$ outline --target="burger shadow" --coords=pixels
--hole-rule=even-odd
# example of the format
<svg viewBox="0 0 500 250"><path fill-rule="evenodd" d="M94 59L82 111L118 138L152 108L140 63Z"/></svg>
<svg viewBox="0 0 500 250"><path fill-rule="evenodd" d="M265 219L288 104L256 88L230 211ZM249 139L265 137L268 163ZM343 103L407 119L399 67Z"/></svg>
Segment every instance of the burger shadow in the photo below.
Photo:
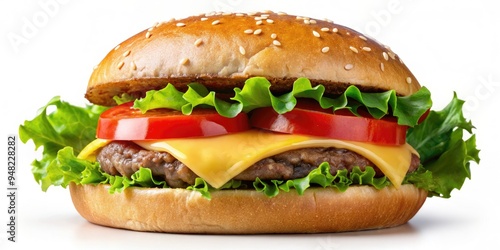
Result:
<svg viewBox="0 0 500 250"><path fill-rule="evenodd" d="M299 246L305 242L309 244L332 245L340 244L337 242L350 242L351 238L363 238L371 241L375 239L403 238L408 240L418 238L423 232L444 229L442 228L459 227L468 222L445 217L434 216L417 216L407 223L396 227L349 232L333 233L289 234L268 234L232 235L196 234L174 233L144 232L140 232L96 225L84 220L83 218L72 218L77 229L74 233L75 244L82 246L91 245L97 242L102 245L116 246L117 243L127 237L129 246L144 246L145 243L152 244L155 242L169 242L173 250L177 246L192 248L203 246L208 248L233 245L236 242L243 245L267 246L269 244L283 243L285 239L288 244Z"/></svg>
<svg viewBox="0 0 500 250"><path fill-rule="evenodd" d="M431 228L448 227L453 226L450 224L457 224L457 220L448 220L441 218L434 218L421 217L412 219L410 222L398 226L387 228L373 229L357 231L352 231L333 233L307 233L271 234L248 234L247 236L257 235L271 237L276 237L286 235L293 235L297 236L300 235L307 236L330 235L347 236L370 235L406 235L417 234L422 231L428 230ZM80 232L79 235L86 235L90 237L96 236L93 233L89 235L89 232L94 232L101 230L105 231L110 230L123 233L146 234L166 234L159 232L139 232L131 230L98 225L87 221L82 218L80 218L76 215L72 219L79 222L77 227ZM244 236L240 234L197 234L175 233L169 233L172 235L196 235L204 237L209 236Z"/></svg>
<svg viewBox="0 0 500 250"><path fill-rule="evenodd" d="M169 249L196 249L202 247L205 249L271 249L270 246L274 249L283 249L291 247L294 249L331 249L327 246L334 246L339 244L339 242L351 242L351 238L365 238L371 241L375 238L384 238L387 236L397 236L418 234L419 229L410 223L391 228L368 230L352 232L332 233L282 234L249 234L245 235L237 234L218 235L210 234L160 233L162 232L140 232L97 225L86 221L81 220L75 233L73 245L81 247L93 246L97 243L101 246L107 246L115 248L124 244L123 239L127 238L126 249L142 247L151 248L160 244L159 242L168 242ZM238 247L234 248L235 245L246 246L240 248Z"/></svg>
<svg viewBox="0 0 500 250"><path fill-rule="evenodd" d="M387 228L373 229L357 231L352 231L336 233L330 233L314 234L304 235L307 237L316 237L319 235L327 235L333 237L343 237L366 236L413 236L418 235L424 232L443 229L447 228L462 227L469 222L465 219L461 220L456 218L452 218L440 216L431 216L425 215L425 216L417 214L414 218L405 224L393 227Z"/></svg>

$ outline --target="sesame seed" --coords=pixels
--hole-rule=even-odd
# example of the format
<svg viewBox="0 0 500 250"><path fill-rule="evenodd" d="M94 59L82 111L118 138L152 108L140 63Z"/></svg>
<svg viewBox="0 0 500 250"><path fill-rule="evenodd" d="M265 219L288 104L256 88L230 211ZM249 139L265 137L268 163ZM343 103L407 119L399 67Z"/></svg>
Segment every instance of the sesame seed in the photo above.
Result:
<svg viewBox="0 0 500 250"><path fill-rule="evenodd" d="M365 51L369 51L367 52L371 51L371 48L369 47L364 47L362 49Z"/></svg>
<svg viewBox="0 0 500 250"><path fill-rule="evenodd" d="M389 57L387 53L385 52L382 53L382 54L385 60L387 61Z"/></svg>
<svg viewBox="0 0 500 250"><path fill-rule="evenodd" d="M198 38L194 43L195 46L198 46L202 44L203 42L204 41L200 38Z"/></svg>
<svg viewBox="0 0 500 250"><path fill-rule="evenodd" d="M323 20L330 23L335 23L333 21L327 18L324 18Z"/></svg>
<svg viewBox="0 0 500 250"><path fill-rule="evenodd" d="M271 37L272 39L276 39L277 38L277 34L273 33L272 32Z"/></svg>
<svg viewBox="0 0 500 250"><path fill-rule="evenodd" d="M136 64L132 61L130 64L130 68L133 70L136 70L137 68Z"/></svg>
<svg viewBox="0 0 500 250"><path fill-rule="evenodd" d="M281 46L281 43L277 40L273 40L273 44L276 46Z"/></svg>
<svg viewBox="0 0 500 250"><path fill-rule="evenodd" d="M260 17L255 17L254 20L259 21L257 20L262 20L264 18Z"/></svg>
<svg viewBox="0 0 500 250"><path fill-rule="evenodd" d="M384 62L380 63L380 67L381 71L384 71L385 69L384 63L382 63Z"/></svg>
<svg viewBox="0 0 500 250"><path fill-rule="evenodd" d="M316 20L312 19L308 21L311 23L309 24L315 24L318 22Z"/></svg>
<svg viewBox="0 0 500 250"><path fill-rule="evenodd" d="M149 31L152 31L154 27L155 26L151 27L147 30Z"/></svg>
<svg viewBox="0 0 500 250"><path fill-rule="evenodd" d="M240 46L239 47L239 52L243 55L247 54L246 53L246 51L244 47Z"/></svg>
<svg viewBox="0 0 500 250"><path fill-rule="evenodd" d="M308 26L311 22L309 21L311 20L305 19L303 20L304 24L308 24Z"/></svg>
<svg viewBox="0 0 500 250"><path fill-rule="evenodd" d="M334 28L333 27L332 32L337 33L338 32L338 28Z"/></svg>
<svg viewBox="0 0 500 250"><path fill-rule="evenodd" d="M180 23L176 23L177 28L178 27L183 27L187 25L184 23L178 22Z"/></svg>
<svg viewBox="0 0 500 250"><path fill-rule="evenodd" d="M320 36L320 35L317 31L313 30L312 32L314 36L319 38Z"/></svg>
<svg viewBox="0 0 500 250"><path fill-rule="evenodd" d="M274 23L274 20L270 19L266 19L266 22L272 24Z"/></svg>
<svg viewBox="0 0 500 250"><path fill-rule="evenodd" d="M288 15L284 12L278 12L277 14L281 16L284 15Z"/></svg>
<svg viewBox="0 0 500 250"><path fill-rule="evenodd" d="M189 59L187 58L183 58L180 62L181 65L187 65L189 63Z"/></svg>
<svg viewBox="0 0 500 250"><path fill-rule="evenodd" d="M358 37L363 40L367 41L367 38L361 35Z"/></svg>
<svg viewBox="0 0 500 250"><path fill-rule="evenodd" d="M149 32L147 32L145 36L147 38L149 38L153 35Z"/></svg>
<svg viewBox="0 0 500 250"><path fill-rule="evenodd" d="M262 29L258 29L253 32L254 35L258 35L262 33Z"/></svg>
<svg viewBox="0 0 500 250"><path fill-rule="evenodd" d="M244 33L249 34L253 34L254 31L252 29L248 29L244 31Z"/></svg>
<svg viewBox="0 0 500 250"><path fill-rule="evenodd" d="M353 65L351 64L346 64L344 67L345 70L351 70L353 67Z"/></svg>
<svg viewBox="0 0 500 250"><path fill-rule="evenodd" d="M330 31L329 30L329 29L330 28L325 27L321 28L321 31L326 32Z"/></svg>
<svg viewBox="0 0 500 250"><path fill-rule="evenodd" d="M124 55L122 56L127 57L129 54L130 56L131 51L129 50L128 50L122 54Z"/></svg>
<svg viewBox="0 0 500 250"><path fill-rule="evenodd" d="M256 25L260 25L263 24L262 20L260 20L256 22Z"/></svg>
<svg viewBox="0 0 500 250"><path fill-rule="evenodd" d="M388 54L391 59L395 60L396 58L396 54L394 52L390 51L388 51Z"/></svg>
<svg viewBox="0 0 500 250"><path fill-rule="evenodd" d="M120 69L124 66L124 62L122 61L118 64L117 68L120 70L122 70Z"/></svg>
<svg viewBox="0 0 500 250"><path fill-rule="evenodd" d="M241 17L245 15L242 13L236 13L235 15L239 17Z"/></svg>
<svg viewBox="0 0 500 250"><path fill-rule="evenodd" d="M220 20L216 20L212 22L212 25L216 25L220 23Z"/></svg>
<svg viewBox="0 0 500 250"><path fill-rule="evenodd" d="M118 50L120 48L120 44L118 44L114 49L114 50Z"/></svg>
<svg viewBox="0 0 500 250"><path fill-rule="evenodd" d="M352 46L348 47L351 48L349 49L356 53L358 53L358 49Z"/></svg>
<svg viewBox="0 0 500 250"><path fill-rule="evenodd" d="M330 48L328 47L323 47L321 50L322 53L327 53L328 52Z"/></svg>
<svg viewBox="0 0 500 250"><path fill-rule="evenodd" d="M406 80L407 83L410 84L412 83L412 81L411 77L407 77Z"/></svg>
<svg viewBox="0 0 500 250"><path fill-rule="evenodd" d="M203 17L202 16L201 21L207 21L209 19L207 17Z"/></svg>
<svg viewBox="0 0 500 250"><path fill-rule="evenodd" d="M350 32L346 32L346 35L350 35Z"/></svg>

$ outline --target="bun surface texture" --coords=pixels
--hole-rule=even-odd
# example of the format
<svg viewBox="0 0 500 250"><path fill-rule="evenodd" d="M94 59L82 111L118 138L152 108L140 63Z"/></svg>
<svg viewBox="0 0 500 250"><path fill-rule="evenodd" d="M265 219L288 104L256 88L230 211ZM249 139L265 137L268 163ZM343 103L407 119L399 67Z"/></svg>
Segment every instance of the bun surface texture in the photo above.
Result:
<svg viewBox="0 0 500 250"><path fill-rule="evenodd" d="M344 192L339 192L332 188L308 188L303 195L299 195L293 190L287 193L281 192L278 196L270 198L261 193L251 190L225 190L212 192L210 200L203 197L197 192L181 189L129 188L120 193L109 194L109 185L78 185L71 183L70 190L73 202L80 215L92 223L106 226L141 231L150 231L176 233L223 234L303 233L338 232L394 227L405 223L415 215L425 201L427 193L411 185L402 185L399 190L391 187L380 190L367 186L350 187Z"/></svg>
<svg viewBox="0 0 500 250"><path fill-rule="evenodd" d="M120 96L124 93L137 97L142 97L147 90L164 88L169 83L182 89L192 82L198 82L215 91L230 91L235 87L242 87L246 79L253 76L264 76L273 84L271 90L278 92L291 89L293 81L300 77L309 78L313 84L323 84L326 88L326 93L333 94L341 93L348 85L355 85L366 91L394 90L401 95L410 95L421 87L414 76L391 49L349 28L328 21L278 13L259 12L246 14L211 14L196 16L159 23L133 36L110 51L100 64L95 67L88 84L86 98L92 103L109 106L114 105L113 96Z"/></svg>

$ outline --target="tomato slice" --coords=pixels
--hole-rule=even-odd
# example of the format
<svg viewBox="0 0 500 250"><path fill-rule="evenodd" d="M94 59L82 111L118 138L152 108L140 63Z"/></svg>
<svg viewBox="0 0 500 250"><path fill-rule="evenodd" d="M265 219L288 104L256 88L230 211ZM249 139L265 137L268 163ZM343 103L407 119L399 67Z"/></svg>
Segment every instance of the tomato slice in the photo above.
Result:
<svg viewBox="0 0 500 250"><path fill-rule="evenodd" d="M155 109L142 114L140 110L133 108L133 102L128 102L109 109L102 113L99 119L97 127L97 137L102 139L121 140L139 140L158 139L177 138L214 136L244 131L249 129L249 122L246 113L241 113L233 118L224 117L218 114L217 111L210 109L196 109L189 115L185 115L178 111L170 109Z"/></svg>
<svg viewBox="0 0 500 250"><path fill-rule="evenodd" d="M335 139L346 140L388 145L401 145L406 143L406 136L407 126L400 125L392 118L376 119L371 117L367 114L361 114L361 117L353 115L349 110L340 110L332 113L330 109L324 110L316 103L301 100L292 111L282 114L278 114L271 107L261 108L252 111L250 118L251 125L255 127L276 132L295 134L300 134L324 137Z"/></svg>

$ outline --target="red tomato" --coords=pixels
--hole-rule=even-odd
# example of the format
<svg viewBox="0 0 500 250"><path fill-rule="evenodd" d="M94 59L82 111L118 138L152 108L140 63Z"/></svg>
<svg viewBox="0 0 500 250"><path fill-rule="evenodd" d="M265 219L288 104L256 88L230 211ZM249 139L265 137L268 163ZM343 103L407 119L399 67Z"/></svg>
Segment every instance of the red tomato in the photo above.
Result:
<svg viewBox="0 0 500 250"><path fill-rule="evenodd" d="M428 116L430 112L430 109L429 109L419 118L418 123L418 124L422 123L425 119L427 119Z"/></svg>
<svg viewBox="0 0 500 250"><path fill-rule="evenodd" d="M340 110L332 113L330 109L324 110L316 103L300 101L292 111L282 114L278 114L271 107L262 108L254 110L250 117L251 125L255 127L276 132L295 134L300 134L324 137L335 139L346 140L388 145L401 145L406 143L406 136L407 126L398 125L393 118L377 119L363 116L359 117L354 115L348 110Z"/></svg>
<svg viewBox="0 0 500 250"><path fill-rule="evenodd" d="M184 115L179 111L168 109L155 109L142 114L140 110L132 108L133 102L129 102L109 109L101 114L98 122L97 131L97 137L102 139L123 140L138 140L157 139L214 136L244 131L249 129L248 117L245 113L241 113L233 118L229 118L221 116L213 109L194 109L191 115Z"/></svg>

